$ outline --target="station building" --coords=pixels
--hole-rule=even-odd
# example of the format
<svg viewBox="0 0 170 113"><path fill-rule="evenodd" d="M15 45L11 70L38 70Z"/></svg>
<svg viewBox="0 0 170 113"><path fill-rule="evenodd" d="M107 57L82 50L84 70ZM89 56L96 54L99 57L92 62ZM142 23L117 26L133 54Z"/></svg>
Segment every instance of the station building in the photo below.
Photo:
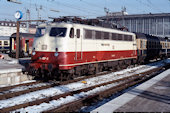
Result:
<svg viewBox="0 0 170 113"><path fill-rule="evenodd" d="M97 19L106 20L110 22L115 23L119 26L117 27L124 27L128 28L128 31L133 32L138 32L142 33L149 34L162 37L170 37L170 13L163 13L151 14L153 13L147 14L137 14L129 15L126 13L122 12L119 12L115 13L109 13L105 16L101 17L97 17L99 18Z"/></svg>
<svg viewBox="0 0 170 113"><path fill-rule="evenodd" d="M16 23L17 22L11 21L0 21L0 36L10 37L13 33L16 33L16 28L17 30ZM29 30L28 28L28 32L27 30L26 23L21 23L20 26L20 32L25 33L29 32L30 33L35 33L36 29L36 26L31 24L30 25Z"/></svg>

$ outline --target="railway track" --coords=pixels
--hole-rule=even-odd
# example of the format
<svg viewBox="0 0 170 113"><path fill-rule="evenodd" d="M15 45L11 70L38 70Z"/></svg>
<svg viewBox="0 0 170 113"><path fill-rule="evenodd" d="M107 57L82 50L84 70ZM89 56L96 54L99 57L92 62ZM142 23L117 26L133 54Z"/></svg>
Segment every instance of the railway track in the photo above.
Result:
<svg viewBox="0 0 170 113"><path fill-rule="evenodd" d="M65 85L67 84L76 82L86 79L98 76L102 76L102 75L110 73L111 72L105 72L98 74L89 76L85 76L71 80L65 81L60 81L62 82L56 81L55 82L53 81L44 83L43 81L36 81L28 83L26 83L10 86L0 88L0 100L7 99L17 96L32 92L45 89L52 87L58 86L61 85Z"/></svg>
<svg viewBox="0 0 170 113"><path fill-rule="evenodd" d="M82 97L79 99L68 103L57 107L52 109L47 110L44 112L73 112L78 110L85 105L89 105L93 102L95 102L104 98L108 97L117 92L127 88L143 81L147 79L145 78L149 78L158 72L163 68L157 68L146 72L133 75L134 76L127 77L120 79L116 80L106 83L90 87L85 89L81 89L81 91L80 92L72 93L70 94L73 95L74 95L81 92L88 92L91 90L95 90L95 88L106 86L114 84L116 84L98 92L96 92L90 95ZM154 71L154 74L153 73ZM147 75L149 76L146 76Z"/></svg>
<svg viewBox="0 0 170 113"><path fill-rule="evenodd" d="M48 112L55 111L60 112L71 111L75 111L83 106L83 105L91 103L94 100L103 98L111 95L114 93L126 88L142 81L154 75L164 68L164 66L160 66L162 67L155 68L145 72L141 72L137 74L134 74L130 76L121 78L114 80L109 81L104 83L96 84L98 85L93 85L83 88L69 91L51 96L44 96L44 98L32 100L32 101L25 102L15 105L10 106L8 107L4 107L0 106L0 112L6 112L13 111L17 109L22 110L22 108L29 108L29 106L37 105L38 106L42 104L43 102L50 103L55 100L56 101L61 99L62 98L67 98L71 96L79 95L80 96L79 98L67 103L63 105L53 106L53 108L49 108L48 110L42 110ZM90 96L87 94L81 95L82 92L86 93L90 92L94 92L92 91L102 87L105 87L104 90L98 91L92 94L90 94ZM83 80L83 78L79 78L73 82L79 81ZM64 82L60 84L54 84L57 85L66 84L68 83ZM143 78L144 77L146 78Z"/></svg>

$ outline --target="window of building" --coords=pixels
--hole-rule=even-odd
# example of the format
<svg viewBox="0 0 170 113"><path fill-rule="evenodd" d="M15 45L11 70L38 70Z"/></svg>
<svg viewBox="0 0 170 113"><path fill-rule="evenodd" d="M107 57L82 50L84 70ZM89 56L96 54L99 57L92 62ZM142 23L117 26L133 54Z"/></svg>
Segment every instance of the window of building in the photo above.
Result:
<svg viewBox="0 0 170 113"><path fill-rule="evenodd" d="M0 41L0 45L2 45L2 41Z"/></svg>
<svg viewBox="0 0 170 113"><path fill-rule="evenodd" d="M157 29L157 35L163 35L163 18L158 18L157 21L157 25L159 29Z"/></svg>
<svg viewBox="0 0 170 113"><path fill-rule="evenodd" d="M77 38L80 38L80 29L77 29Z"/></svg>

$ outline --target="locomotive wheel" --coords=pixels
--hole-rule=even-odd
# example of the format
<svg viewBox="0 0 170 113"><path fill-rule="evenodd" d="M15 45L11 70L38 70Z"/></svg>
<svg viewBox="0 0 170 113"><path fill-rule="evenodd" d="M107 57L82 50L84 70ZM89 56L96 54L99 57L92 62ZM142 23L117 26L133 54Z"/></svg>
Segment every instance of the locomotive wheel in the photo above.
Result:
<svg viewBox="0 0 170 113"><path fill-rule="evenodd" d="M70 75L69 77L70 74L65 72L61 72L60 74L60 78L59 76L60 81L66 81L70 79Z"/></svg>
<svg viewBox="0 0 170 113"><path fill-rule="evenodd" d="M98 68L98 72L102 72L103 70L103 65L101 64L99 64Z"/></svg>
<svg viewBox="0 0 170 113"><path fill-rule="evenodd" d="M41 72L39 68L36 72L35 77L35 79L40 79L41 78L40 74L41 76Z"/></svg>
<svg viewBox="0 0 170 113"><path fill-rule="evenodd" d="M59 79L60 73L58 69L53 69L51 73L52 80L53 79L54 79L58 81L59 81Z"/></svg>
<svg viewBox="0 0 170 113"><path fill-rule="evenodd" d="M121 68L118 64L116 67L117 72L118 71L122 69Z"/></svg>

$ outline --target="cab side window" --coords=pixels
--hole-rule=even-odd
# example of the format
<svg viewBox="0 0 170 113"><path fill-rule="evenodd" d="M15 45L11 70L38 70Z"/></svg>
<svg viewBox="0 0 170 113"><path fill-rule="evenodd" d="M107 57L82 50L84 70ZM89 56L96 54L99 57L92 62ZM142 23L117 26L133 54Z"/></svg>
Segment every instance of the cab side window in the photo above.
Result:
<svg viewBox="0 0 170 113"><path fill-rule="evenodd" d="M70 38L74 38L74 28L71 28L70 31L70 35L69 33Z"/></svg>
<svg viewBox="0 0 170 113"><path fill-rule="evenodd" d="M80 38L80 29L77 29L77 33L76 31L77 35L77 38Z"/></svg>

